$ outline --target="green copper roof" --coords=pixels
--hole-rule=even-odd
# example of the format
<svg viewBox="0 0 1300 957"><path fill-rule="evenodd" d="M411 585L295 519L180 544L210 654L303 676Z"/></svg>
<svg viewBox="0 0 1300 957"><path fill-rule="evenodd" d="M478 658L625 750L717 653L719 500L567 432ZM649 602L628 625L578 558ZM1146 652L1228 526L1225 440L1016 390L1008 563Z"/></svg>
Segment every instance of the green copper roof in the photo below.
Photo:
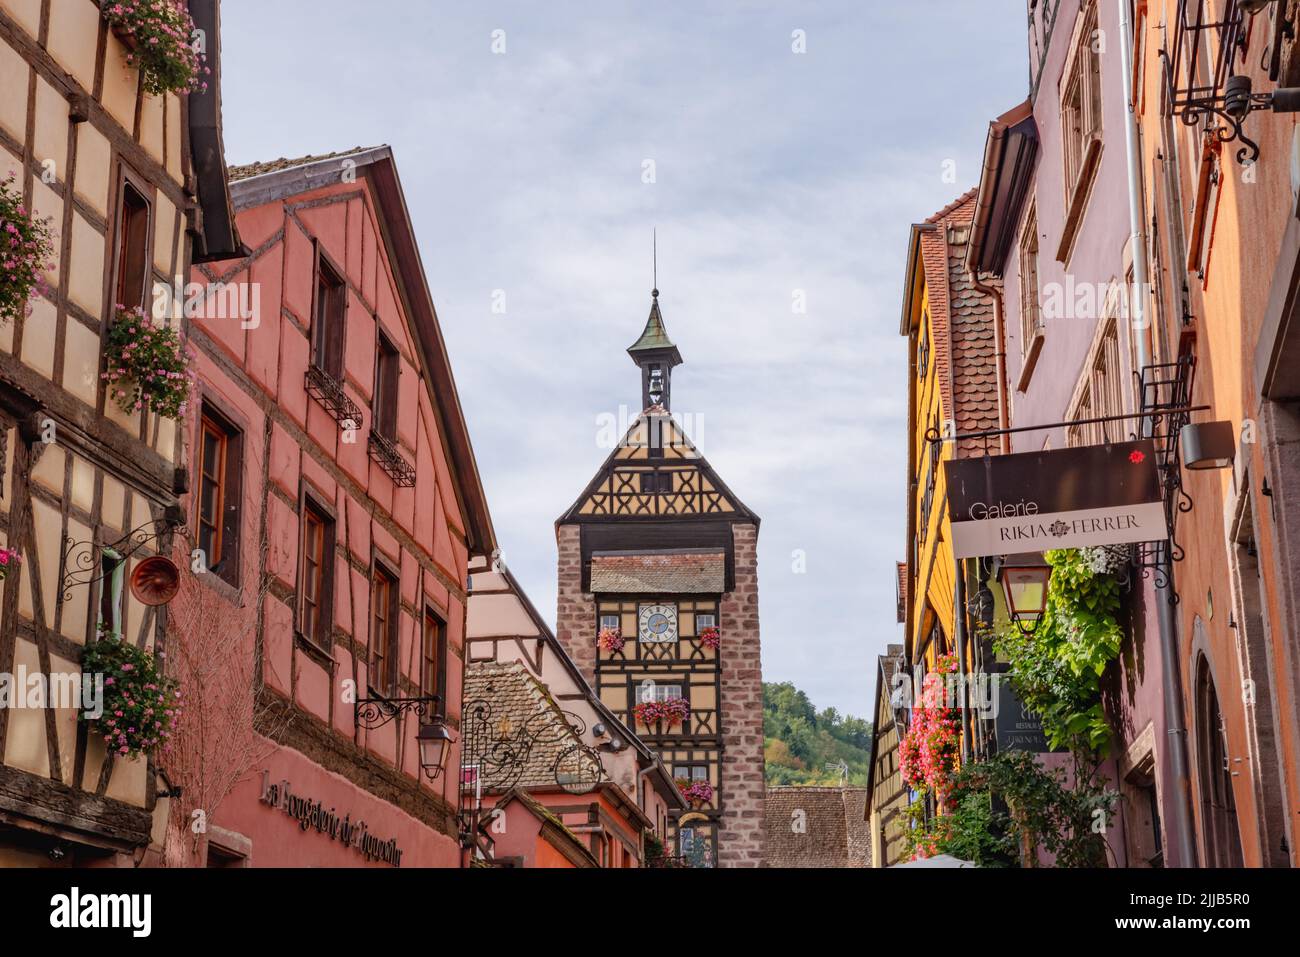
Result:
<svg viewBox="0 0 1300 957"><path fill-rule="evenodd" d="M658 303L656 294L652 301L652 305L646 326L638 341L626 350L631 354L654 350L672 349L676 348L668 336L663 322Z"/></svg>

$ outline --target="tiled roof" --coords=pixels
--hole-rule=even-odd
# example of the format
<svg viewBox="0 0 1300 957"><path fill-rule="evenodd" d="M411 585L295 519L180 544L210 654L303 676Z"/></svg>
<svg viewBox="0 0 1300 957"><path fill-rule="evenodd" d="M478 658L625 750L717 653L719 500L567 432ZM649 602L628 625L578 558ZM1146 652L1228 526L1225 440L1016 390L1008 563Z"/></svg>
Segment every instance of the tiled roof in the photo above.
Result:
<svg viewBox="0 0 1300 957"><path fill-rule="evenodd" d="M593 555L591 562L591 592L596 593L652 594L720 594L725 591L725 555L721 552L714 554L620 555Z"/></svg>
<svg viewBox="0 0 1300 957"><path fill-rule="evenodd" d="M870 834L865 812L866 788L810 787L775 787L767 789L764 807L764 866L795 868L846 868L870 866Z"/></svg>
<svg viewBox="0 0 1300 957"><path fill-rule="evenodd" d="M276 172L330 159L343 158L360 153L367 152L374 147L357 147L347 150L317 155L310 155L292 159L282 158L230 167L228 173L229 180L233 182L268 173Z"/></svg>
<svg viewBox="0 0 1300 957"><path fill-rule="evenodd" d="M922 236L922 250L935 343L936 373L939 377L945 419L954 419L958 433L998 428L998 405L993 305L992 298L975 289L965 266L970 227L974 216L976 191L970 191L926 221L938 228ZM959 455L982 454L983 442L962 442L957 451Z"/></svg>
<svg viewBox="0 0 1300 957"><path fill-rule="evenodd" d="M557 784L557 764L562 756L581 741L548 691L518 662L503 664L493 662L472 665L466 669L462 693L466 702L482 699L490 704L492 728L513 744L525 733L534 743L527 749L522 771L512 785L521 788L555 788ZM485 773L485 785L491 787L490 773ZM474 758L467 754L463 760L470 763Z"/></svg>
<svg viewBox="0 0 1300 957"><path fill-rule="evenodd" d="M896 585L897 619L900 624L906 622L906 613L908 602L908 568L906 562L896 562Z"/></svg>

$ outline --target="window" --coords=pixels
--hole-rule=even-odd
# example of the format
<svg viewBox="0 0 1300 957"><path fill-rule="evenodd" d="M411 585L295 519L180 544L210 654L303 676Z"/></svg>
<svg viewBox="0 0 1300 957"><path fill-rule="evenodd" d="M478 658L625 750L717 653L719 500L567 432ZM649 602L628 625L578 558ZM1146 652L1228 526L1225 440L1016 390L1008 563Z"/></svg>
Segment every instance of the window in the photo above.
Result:
<svg viewBox="0 0 1300 957"><path fill-rule="evenodd" d="M1091 354L1091 359L1072 405L1073 410L1069 417L1073 420L1104 417L1123 414L1124 409L1117 324L1113 318L1106 321L1103 331ZM1123 422L1095 422L1069 426L1067 433L1067 446L1095 445L1123 439L1125 435Z"/></svg>
<svg viewBox="0 0 1300 957"><path fill-rule="evenodd" d="M316 284L312 334L313 350L313 365L339 382L342 378L344 329L346 301L346 286L338 271L331 265L320 250L318 242L317 254Z"/></svg>
<svg viewBox="0 0 1300 957"><path fill-rule="evenodd" d="M612 614L601 614L599 621L599 630L611 629L620 630L620 616Z"/></svg>
<svg viewBox="0 0 1300 957"><path fill-rule="evenodd" d="M1031 206L1022 234L1019 257L1021 321L1021 344L1022 356L1027 356L1035 339L1042 333L1042 325L1038 267L1039 245L1036 206Z"/></svg>
<svg viewBox="0 0 1300 957"><path fill-rule="evenodd" d="M638 702L648 702L653 701L662 702L672 699L682 698L682 686L678 684L663 684L647 681L642 683L639 689Z"/></svg>
<svg viewBox="0 0 1300 957"><path fill-rule="evenodd" d="M299 629L300 634L320 648L328 650L331 643L332 610L330 600L333 575L334 523L324 511L307 501L303 508L301 595Z"/></svg>
<svg viewBox="0 0 1300 957"><path fill-rule="evenodd" d="M372 405L372 430L385 438L395 441L396 435L398 399L398 386L400 371L400 353L384 334L380 333L378 337L375 383Z"/></svg>
<svg viewBox="0 0 1300 957"><path fill-rule="evenodd" d="M376 564L372 579L371 686L379 690L390 693L396 691L399 665L397 653L398 588L395 577Z"/></svg>
<svg viewBox="0 0 1300 957"><path fill-rule="evenodd" d="M649 494L670 493L672 489L672 472L642 471L640 475L640 494Z"/></svg>
<svg viewBox="0 0 1300 957"><path fill-rule="evenodd" d="M716 614L697 613L696 618L696 633L698 634L706 629L716 627Z"/></svg>
<svg viewBox="0 0 1300 957"><path fill-rule="evenodd" d="M1097 14L1095 3L1088 12L1072 59L1062 80L1063 97L1061 108L1064 165L1067 209L1076 201L1081 191L1085 190L1094 167L1094 145L1100 141L1102 120L1100 55L1097 49Z"/></svg>
<svg viewBox="0 0 1300 957"><path fill-rule="evenodd" d="M683 765L679 764L673 766L673 779L693 782L709 780L709 770L707 765L699 764Z"/></svg>
<svg viewBox="0 0 1300 957"><path fill-rule="evenodd" d="M114 290L116 303L130 308L144 307L149 265L150 205L143 191L135 186L129 179L123 179L118 219L116 276Z"/></svg>
<svg viewBox="0 0 1300 957"><path fill-rule="evenodd" d="M420 688L421 697L443 696L442 680L446 642L446 625L431 609L426 609L422 628Z"/></svg>
<svg viewBox="0 0 1300 957"><path fill-rule="evenodd" d="M918 379L924 380L928 372L930 353L930 343L928 314L923 316L923 321L918 333L917 350L917 371Z"/></svg>
<svg viewBox="0 0 1300 957"><path fill-rule="evenodd" d="M242 435L226 419L205 404L201 414L199 447L197 524L198 528L198 547L203 551L206 568L234 585L238 585L239 563L239 504L240 500Z"/></svg>
<svg viewBox="0 0 1300 957"><path fill-rule="evenodd" d="M123 637L123 590L125 567L125 562L121 555L112 549L104 548L100 552L101 574L98 620L100 627L100 631Z"/></svg>

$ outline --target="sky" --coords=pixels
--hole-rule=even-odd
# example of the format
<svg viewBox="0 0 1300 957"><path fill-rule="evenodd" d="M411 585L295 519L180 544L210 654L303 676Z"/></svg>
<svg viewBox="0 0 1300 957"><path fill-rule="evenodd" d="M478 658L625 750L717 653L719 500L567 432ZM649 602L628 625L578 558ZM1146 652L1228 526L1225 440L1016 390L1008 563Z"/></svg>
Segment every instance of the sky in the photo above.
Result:
<svg viewBox="0 0 1300 957"><path fill-rule="evenodd" d="M763 679L792 682L819 707L870 718L876 655L902 636L896 621L894 562L905 555L907 350L898 330L908 229L977 184L988 122L1028 95L1024 0L821 0L817 2L421 2L386 0L224 0L222 23L225 145L230 164L388 144L394 152L505 561L553 624L556 586L554 521L578 498L609 452L601 446L602 422L639 411L640 374L625 351L641 333L651 304L653 233L657 231L658 286L665 326L686 360L673 377L673 412L691 416L692 439L735 494L760 516L759 583Z"/></svg>

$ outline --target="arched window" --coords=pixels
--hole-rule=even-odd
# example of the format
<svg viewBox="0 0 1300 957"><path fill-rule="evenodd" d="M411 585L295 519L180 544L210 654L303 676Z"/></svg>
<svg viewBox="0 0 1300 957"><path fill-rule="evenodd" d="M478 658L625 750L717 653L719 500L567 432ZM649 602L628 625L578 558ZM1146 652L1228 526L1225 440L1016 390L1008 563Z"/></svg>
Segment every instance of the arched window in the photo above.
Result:
<svg viewBox="0 0 1300 957"><path fill-rule="evenodd" d="M1232 782L1232 776L1223 717L1220 710L1213 678L1206 658L1202 655L1198 659L1195 690L1197 759L1205 867L1242 867L1243 863Z"/></svg>

